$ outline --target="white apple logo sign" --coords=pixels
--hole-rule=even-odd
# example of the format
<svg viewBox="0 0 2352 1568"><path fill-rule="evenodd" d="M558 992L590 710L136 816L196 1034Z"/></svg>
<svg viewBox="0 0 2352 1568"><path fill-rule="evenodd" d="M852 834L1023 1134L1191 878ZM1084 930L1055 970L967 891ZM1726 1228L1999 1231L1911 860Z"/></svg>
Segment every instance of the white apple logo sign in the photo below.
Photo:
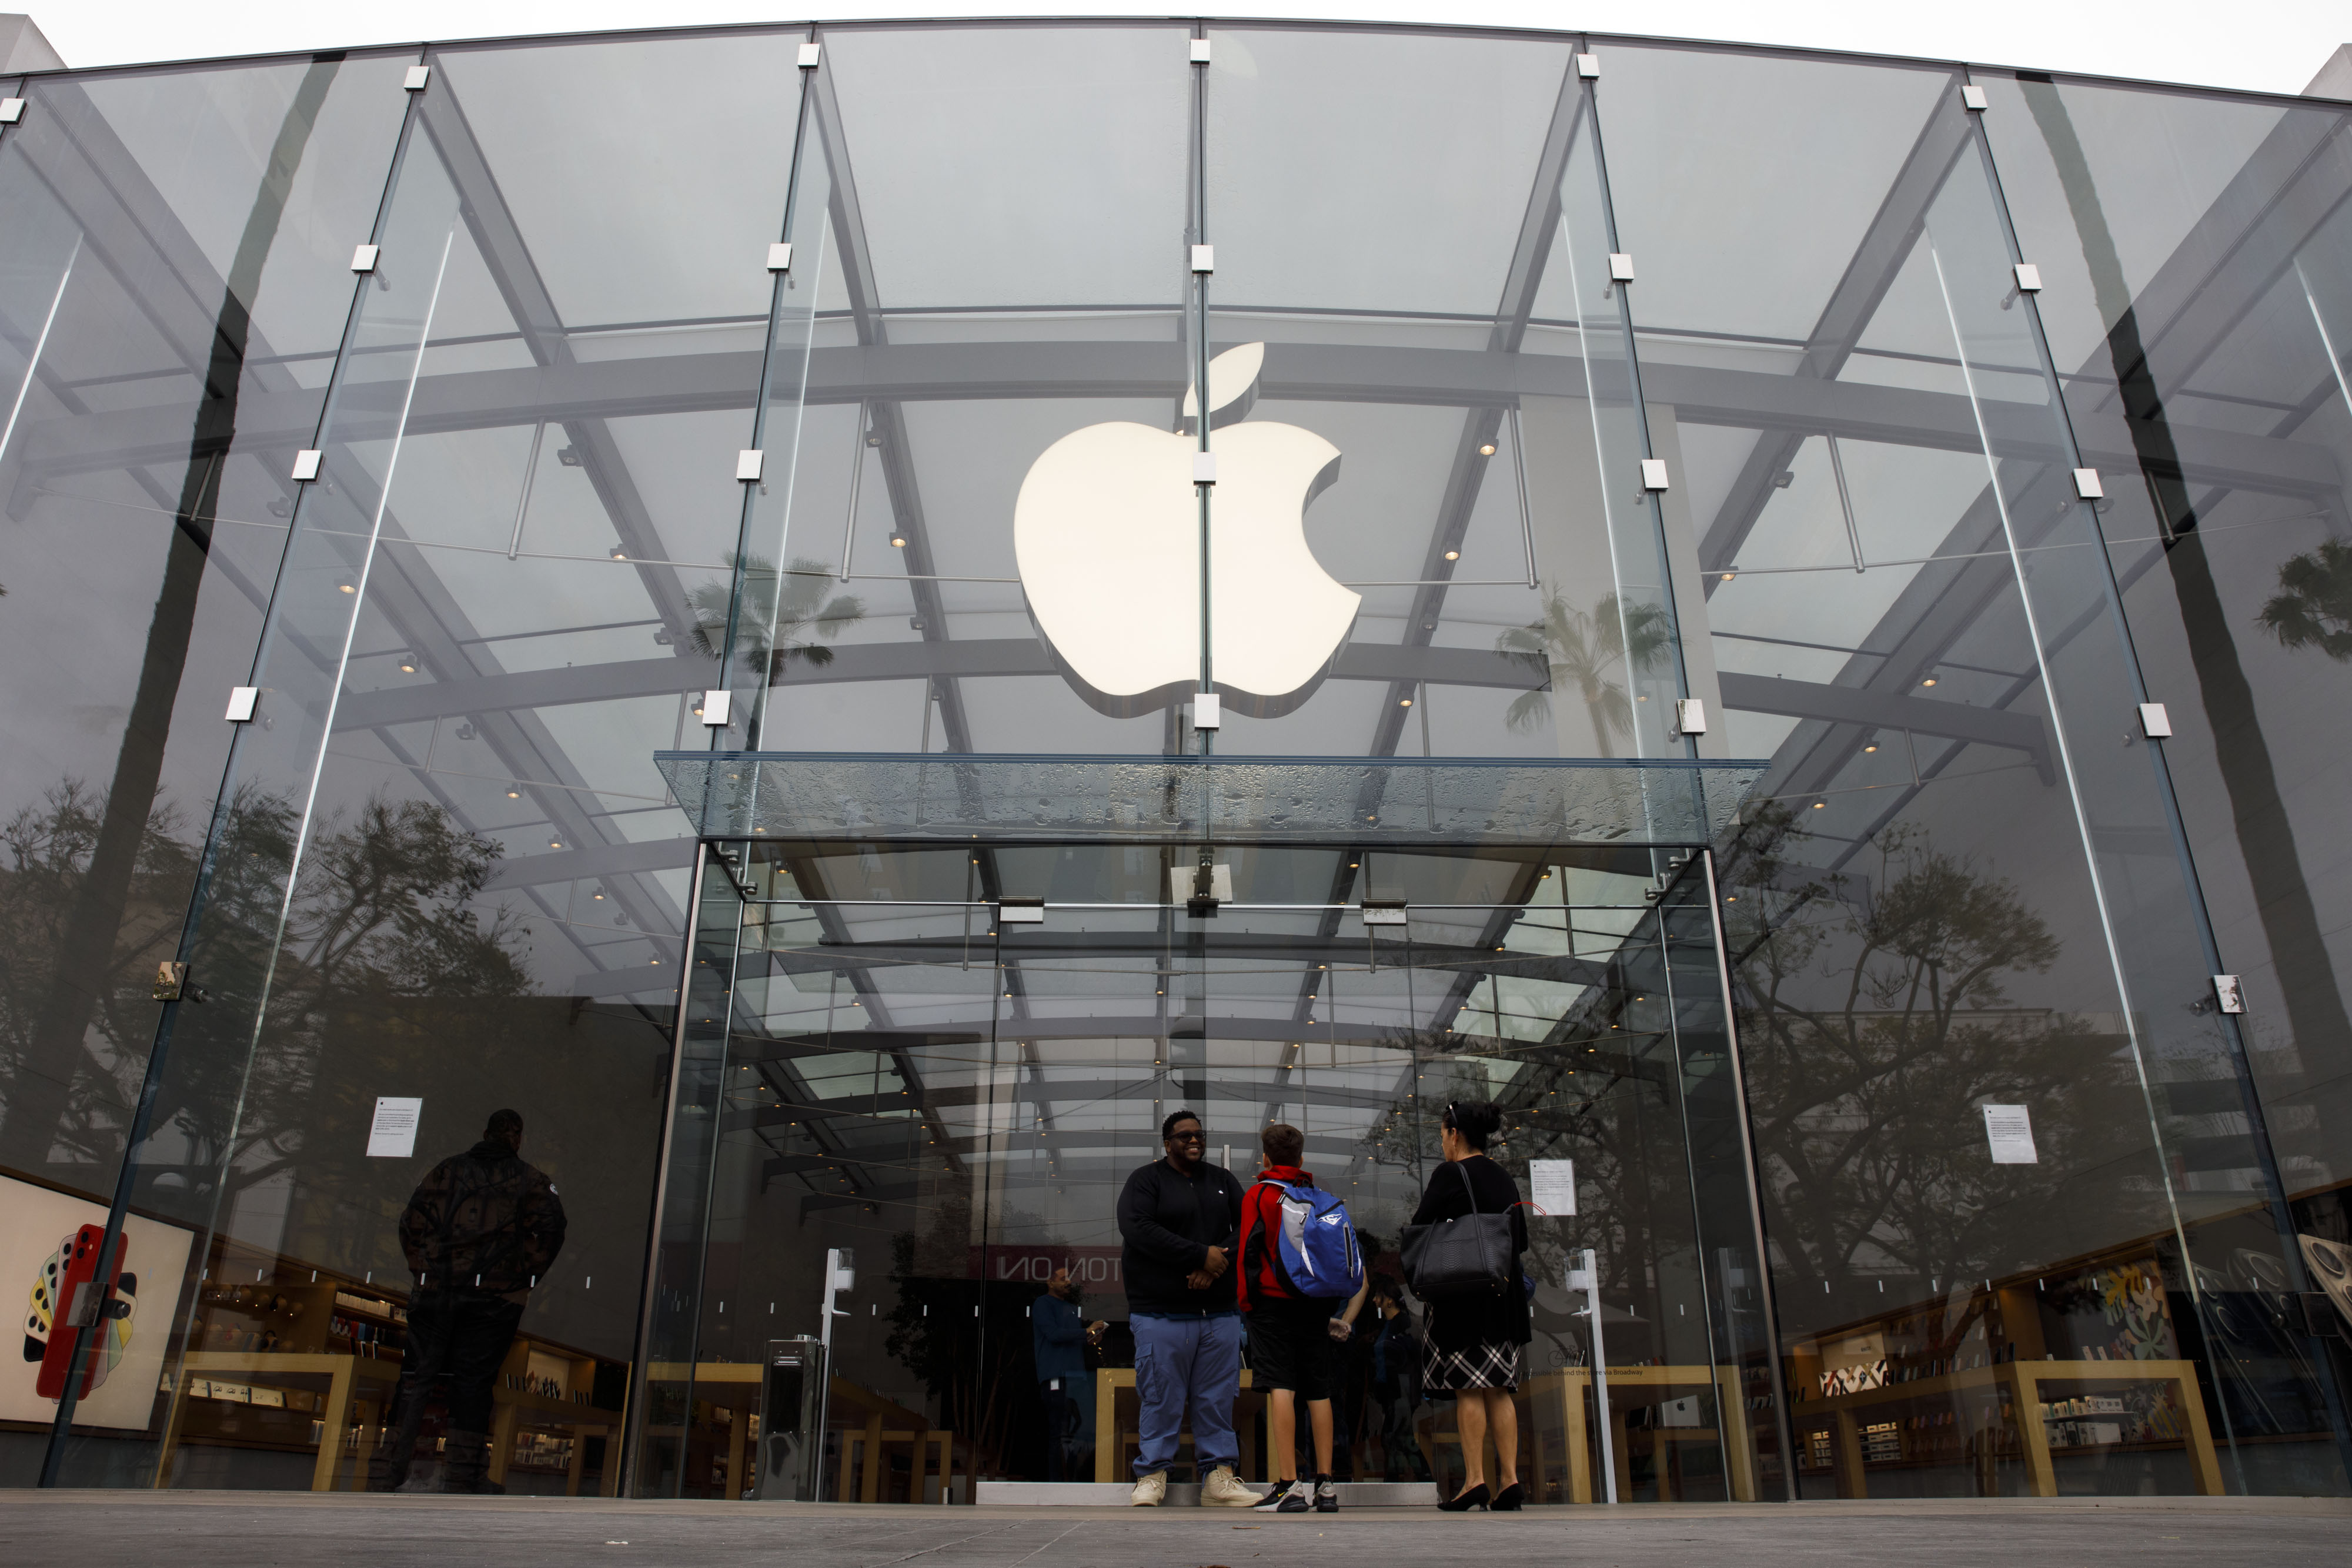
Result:
<svg viewBox="0 0 2352 1568"><path fill-rule="evenodd" d="M1197 686L1200 664L1200 556L1193 436L1121 421L1087 426L1056 441L1036 458L1020 488L1013 518L1015 559L1033 618L1066 677L1092 706L1115 716L1133 716L1163 706ZM1211 500L1212 653L1213 683L1235 711L1264 718L1293 710L1311 695L1352 622L1361 599L1325 572L1305 540L1303 509L1337 479L1340 452L1317 434L1282 423L1241 423L1255 394L1265 345L1253 342L1217 355L1208 369L1217 479ZM1187 392L1185 423L1197 418L1197 400Z"/></svg>

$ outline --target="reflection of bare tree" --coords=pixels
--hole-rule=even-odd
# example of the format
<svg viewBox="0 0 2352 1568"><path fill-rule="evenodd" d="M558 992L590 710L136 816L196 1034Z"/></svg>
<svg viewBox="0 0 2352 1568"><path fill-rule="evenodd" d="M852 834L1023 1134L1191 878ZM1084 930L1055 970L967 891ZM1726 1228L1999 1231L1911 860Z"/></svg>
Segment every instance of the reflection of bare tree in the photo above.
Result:
<svg viewBox="0 0 2352 1568"><path fill-rule="evenodd" d="M2333 538L2320 544L2315 551L2288 558L2279 568L2280 593L2266 601L2259 620L2289 650L2313 645L2336 661L2352 661L2352 546Z"/></svg>
<svg viewBox="0 0 2352 1568"><path fill-rule="evenodd" d="M778 594L778 574L772 563L755 556L742 558L743 613L735 636L745 667L775 680L793 658L819 668L833 661L833 650L809 639L813 636L831 641L865 616L864 601L854 593L827 596L829 573L820 561L803 558L792 561ZM688 609L696 621L689 640L697 652L711 659L722 658L732 592L730 581L711 581L698 586L689 593ZM765 622L772 601L773 625ZM724 559L732 568L737 559L730 554Z"/></svg>
<svg viewBox="0 0 2352 1568"><path fill-rule="evenodd" d="M2121 1086L2112 1038L2076 1017L2009 1006L2009 978L2050 970L2063 945L2011 883L1969 858L1937 850L1922 830L1896 827L1878 835L1872 898L1842 904L1834 874L1808 885L1786 859L1805 839L1782 814L1748 831L1727 875L1738 901L1725 905L1759 1157L1763 1166L1769 1230L1779 1246L1824 1279L1870 1271L1948 1280L2003 1272L2030 1239L2020 1234L2018 1204L2049 1186L2034 1168L1991 1166L1979 1107L1987 1101L2031 1104L2043 1166L2086 1164L2102 1128L2130 1124L2102 1101Z"/></svg>
<svg viewBox="0 0 2352 1568"><path fill-rule="evenodd" d="M1545 593L1540 621L1505 631L1496 638L1496 652L1542 676L1546 687L1524 693L1511 704L1505 716L1509 728L1524 734L1538 730L1552 719L1549 693L1566 682L1574 685L1589 714L1601 756L1612 756L1612 733L1630 738L1633 732L1631 703L1622 685L1610 673L1623 663L1637 671L1650 665L1672 643L1672 628L1662 607L1605 595L1589 612L1570 606L1557 583Z"/></svg>

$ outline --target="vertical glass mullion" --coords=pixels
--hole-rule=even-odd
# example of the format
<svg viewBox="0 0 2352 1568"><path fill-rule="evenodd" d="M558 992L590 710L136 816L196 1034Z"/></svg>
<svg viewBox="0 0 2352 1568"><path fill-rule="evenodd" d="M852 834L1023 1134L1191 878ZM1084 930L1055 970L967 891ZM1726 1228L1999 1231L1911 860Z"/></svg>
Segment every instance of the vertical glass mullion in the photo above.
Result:
<svg viewBox="0 0 2352 1568"><path fill-rule="evenodd" d="M692 929L679 992L681 1008L644 1318L627 1420L629 1490L636 1496L682 1496L693 1427L693 1389L703 1270L722 1112L744 903L724 845L702 845Z"/></svg>
<svg viewBox="0 0 2352 1568"><path fill-rule="evenodd" d="M1633 700L1636 755L1696 756L1696 741L1675 729L1674 700L1691 693L1669 575L1664 520L1659 496L1645 483L1642 464L1656 457L1643 396L1629 284L1614 281L1612 257L1621 250L1602 134L1600 77L1583 80L1586 122L1579 152L1590 158L1593 205L1579 246L1574 204L1562 193L1563 237L1570 244L1581 349L1594 389L1596 423L1601 418L1601 392L1612 390L1622 400L1622 428L1597 454L1605 496L1628 681ZM1666 680L1642 681L1634 651L1657 640L1656 662L1670 668ZM1596 339L1609 340L1622 362L1611 374L1592 375ZM1685 476L1670 476L1670 482L1688 482ZM1654 711L1643 712L1643 696Z"/></svg>
<svg viewBox="0 0 2352 1568"><path fill-rule="evenodd" d="M786 553L818 294L831 249L827 242L832 180L820 161L809 161L821 138L810 134L817 73L830 67L801 68L801 90L781 239L792 247L792 266L775 273L760 385L748 446L762 453L761 478L744 484L742 518L732 568L733 590L726 631L720 641L717 683L736 694L741 722L709 729L711 749L758 749L763 745L771 695L785 651L782 644L796 579Z"/></svg>

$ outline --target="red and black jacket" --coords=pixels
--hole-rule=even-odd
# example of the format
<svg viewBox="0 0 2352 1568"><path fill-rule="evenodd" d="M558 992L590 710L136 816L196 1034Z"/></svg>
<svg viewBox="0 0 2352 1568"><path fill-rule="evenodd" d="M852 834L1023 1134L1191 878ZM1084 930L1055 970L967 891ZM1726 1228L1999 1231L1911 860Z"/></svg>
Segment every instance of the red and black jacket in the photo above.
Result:
<svg viewBox="0 0 2352 1568"><path fill-rule="evenodd" d="M1274 1166L1266 1167L1244 1196L1237 1261L1237 1304L1244 1312L1277 1301L1305 1299L1294 1289L1279 1258L1282 1190L1274 1183L1314 1186L1313 1175L1297 1166Z"/></svg>

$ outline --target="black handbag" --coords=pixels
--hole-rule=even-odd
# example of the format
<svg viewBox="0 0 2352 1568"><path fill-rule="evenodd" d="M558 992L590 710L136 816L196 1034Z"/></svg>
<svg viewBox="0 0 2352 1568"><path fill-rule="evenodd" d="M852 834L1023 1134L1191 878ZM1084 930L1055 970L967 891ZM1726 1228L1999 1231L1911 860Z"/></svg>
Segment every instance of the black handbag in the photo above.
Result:
<svg viewBox="0 0 2352 1568"><path fill-rule="evenodd" d="M1457 1162L1451 1162L1469 1191L1471 1214L1404 1228L1401 1241L1405 1278L1415 1294L1427 1301L1499 1298L1518 1285L1509 1212L1480 1213L1468 1175Z"/></svg>

